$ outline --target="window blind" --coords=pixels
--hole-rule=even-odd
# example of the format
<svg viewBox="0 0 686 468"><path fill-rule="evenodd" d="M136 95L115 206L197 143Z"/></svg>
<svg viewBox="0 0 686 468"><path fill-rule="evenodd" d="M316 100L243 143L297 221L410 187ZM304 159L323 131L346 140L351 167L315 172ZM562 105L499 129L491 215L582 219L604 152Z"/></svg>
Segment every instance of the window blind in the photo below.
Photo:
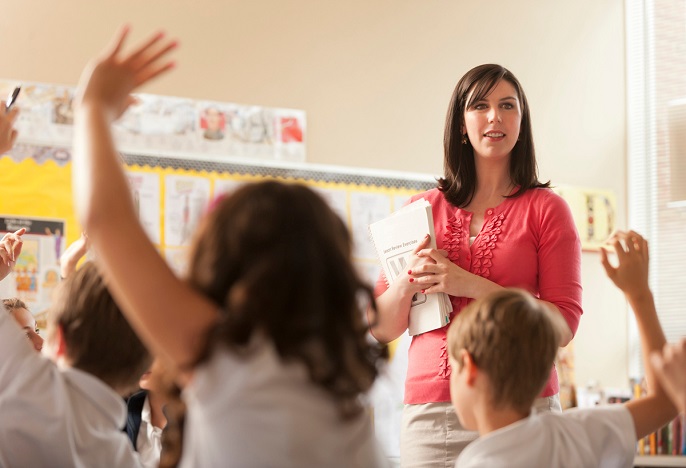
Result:
<svg viewBox="0 0 686 468"><path fill-rule="evenodd" d="M628 212L629 226L649 238L651 255L650 280L661 322L669 341L675 341L686 336L686 0L626 0L626 26L628 170ZM638 336L632 314L629 332L629 377L638 377L643 374Z"/></svg>

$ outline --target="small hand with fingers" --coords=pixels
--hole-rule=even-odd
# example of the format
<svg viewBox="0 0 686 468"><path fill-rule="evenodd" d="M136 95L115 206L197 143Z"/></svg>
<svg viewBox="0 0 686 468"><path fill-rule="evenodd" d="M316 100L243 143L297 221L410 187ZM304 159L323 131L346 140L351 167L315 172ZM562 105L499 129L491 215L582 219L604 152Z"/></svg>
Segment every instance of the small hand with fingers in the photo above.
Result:
<svg viewBox="0 0 686 468"><path fill-rule="evenodd" d="M438 249L425 249L418 253L419 257L431 260L423 264L422 267L412 271L412 274L417 276L415 281L422 286L425 294L443 292L454 296L469 296L468 282L477 276L460 267L447 258L447 251Z"/></svg>
<svg viewBox="0 0 686 468"><path fill-rule="evenodd" d="M0 258L2 262L0 265L0 280L4 279L12 270L22 250L23 242L21 236L25 234L27 229L22 228L14 232L5 234L0 241Z"/></svg>
<svg viewBox="0 0 686 468"><path fill-rule="evenodd" d="M62 278L66 278L74 272L79 261L88 251L88 239L85 233L82 233L79 239L70 244L60 257L60 270Z"/></svg>
<svg viewBox="0 0 686 468"><path fill-rule="evenodd" d="M112 120L116 120L136 99L129 94L135 89L172 68L175 63L168 59L168 54L177 47L177 42L169 39L161 32L154 35L137 47L133 52L123 53L122 48L129 31L129 27L123 27L117 34L108 48L97 58L88 65L84 71L78 87L77 101L80 106L98 105L106 109L108 117Z"/></svg>
<svg viewBox="0 0 686 468"><path fill-rule="evenodd" d="M406 271L402 273L398 279L401 283L405 285L406 290L414 294L421 292L423 293L427 286L426 278L427 274L422 272L429 265L434 263L433 259L427 256L422 254L431 244L431 237L427 234L419 243L407 260ZM421 278L423 281L419 281Z"/></svg>
<svg viewBox="0 0 686 468"><path fill-rule="evenodd" d="M5 101L0 101L0 155L10 150L14 145L18 135L17 130L13 127L19 113L19 107L14 106L8 111L6 111L6 105Z"/></svg>
<svg viewBox="0 0 686 468"><path fill-rule="evenodd" d="M612 247L617 256L618 263L616 267L611 264L608 257L608 250L613 251L608 247L602 247L601 252L601 262L608 276L619 289L629 296L636 296L646 293L650 293L648 280L649 264L649 254L648 241L634 231L617 231L608 238L607 244Z"/></svg>

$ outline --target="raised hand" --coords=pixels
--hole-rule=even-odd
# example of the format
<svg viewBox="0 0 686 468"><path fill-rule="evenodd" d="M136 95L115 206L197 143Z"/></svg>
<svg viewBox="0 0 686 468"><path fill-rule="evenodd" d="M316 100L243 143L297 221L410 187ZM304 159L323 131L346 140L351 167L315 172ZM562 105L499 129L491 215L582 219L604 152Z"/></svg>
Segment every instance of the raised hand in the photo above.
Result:
<svg viewBox="0 0 686 468"><path fill-rule="evenodd" d="M66 278L76 270L76 266L81 258L88 252L88 239L85 233L82 233L79 239L70 244L60 257L60 270L62 278Z"/></svg>
<svg viewBox="0 0 686 468"><path fill-rule="evenodd" d="M135 48L132 52L124 53L122 49L130 28L126 25L117 33L108 47L85 68L80 80L77 93L77 103L81 106L99 105L105 111L110 121L116 120L136 99L129 95L137 88L174 67L174 62L169 59L169 53L177 47L177 42L166 38L163 32L155 34Z"/></svg>
<svg viewBox="0 0 686 468"><path fill-rule="evenodd" d="M617 255L618 263L616 267L610 263L606 249L601 249L601 262L608 276L618 288L624 292L627 296L634 297L650 294L648 279L649 265L649 253L648 242L640 235L633 231L616 231L608 240L608 244L612 245Z"/></svg>
<svg viewBox="0 0 686 468"><path fill-rule="evenodd" d="M0 280L4 279L12 270L15 264L17 259L21 253L23 242L21 236L25 234L27 229L22 228L12 233L6 233L0 241L0 257L1 261L0 268Z"/></svg>
<svg viewBox="0 0 686 468"><path fill-rule="evenodd" d="M19 112L19 108L15 106L8 112L5 111L6 103L3 101L0 102L0 154L4 153L12 148L17 138L18 133L13 127Z"/></svg>

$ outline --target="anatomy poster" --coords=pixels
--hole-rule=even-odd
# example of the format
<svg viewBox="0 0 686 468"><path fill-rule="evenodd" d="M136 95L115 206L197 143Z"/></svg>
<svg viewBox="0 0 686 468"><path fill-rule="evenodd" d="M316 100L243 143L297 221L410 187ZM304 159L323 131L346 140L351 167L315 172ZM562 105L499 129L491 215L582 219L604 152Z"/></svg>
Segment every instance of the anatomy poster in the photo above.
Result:
<svg viewBox="0 0 686 468"><path fill-rule="evenodd" d="M160 177L158 174L135 171L128 169L126 174L129 184L136 213L143 227L151 241L157 245L161 245L160 234L161 229L160 220L161 222Z"/></svg>
<svg viewBox="0 0 686 468"><path fill-rule="evenodd" d="M202 215L205 211L210 199L210 182L208 178L179 175L166 175L164 181L165 199L164 222L164 237L166 246L182 246L188 244Z"/></svg>

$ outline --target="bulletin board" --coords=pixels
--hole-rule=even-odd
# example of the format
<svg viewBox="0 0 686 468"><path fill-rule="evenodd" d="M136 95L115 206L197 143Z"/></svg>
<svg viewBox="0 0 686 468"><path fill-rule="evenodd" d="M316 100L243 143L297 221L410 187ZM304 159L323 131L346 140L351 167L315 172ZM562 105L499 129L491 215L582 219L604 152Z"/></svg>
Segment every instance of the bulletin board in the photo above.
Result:
<svg viewBox="0 0 686 468"><path fill-rule="evenodd" d="M320 194L349 227L354 242L353 259L363 277L373 284L380 271L374 247L368 235L368 225L387 216L414 194L435 187L435 178L427 175L410 175L402 173L384 173L305 164L256 164L123 153L122 159L137 213L145 232L171 267L180 275L184 270L189 239L212 198L231 192L243 184L261 180L274 179L305 184ZM72 205L71 168L71 148L20 143L0 159L0 230L8 231L27 227L27 245L36 245L22 254L15 276L18 296L27 301L35 314L47 306L58 266L56 262L64 248L79 237L81 230ZM32 278L24 288L25 277Z"/></svg>
<svg viewBox="0 0 686 468"><path fill-rule="evenodd" d="M189 239L207 205L216 196L230 192L243 184L268 179L274 179L305 184L320 194L349 227L354 242L353 259L362 276L372 285L378 277L380 270L374 247L369 236L368 225L389 215L412 195L436 186L436 178L426 175L357 170L337 167L290 163L250 164L243 162L191 159L123 153L122 158L138 217L146 233L172 268L179 273L184 271ZM7 154L0 157L0 231L4 222L7 231L26 226L25 246L15 271L4 283L15 281L16 293L3 292L3 297L17 296L25 300L40 323L52 291L58 282L59 267L56 262L64 248L79 237L81 230L73 208L71 174L71 151L69 147L36 145L23 142L18 144ZM405 334L391 346L394 356L386 373L378 379L370 396L377 435L388 456L397 456L399 423L402 410L404 373L406 368L409 337Z"/></svg>

